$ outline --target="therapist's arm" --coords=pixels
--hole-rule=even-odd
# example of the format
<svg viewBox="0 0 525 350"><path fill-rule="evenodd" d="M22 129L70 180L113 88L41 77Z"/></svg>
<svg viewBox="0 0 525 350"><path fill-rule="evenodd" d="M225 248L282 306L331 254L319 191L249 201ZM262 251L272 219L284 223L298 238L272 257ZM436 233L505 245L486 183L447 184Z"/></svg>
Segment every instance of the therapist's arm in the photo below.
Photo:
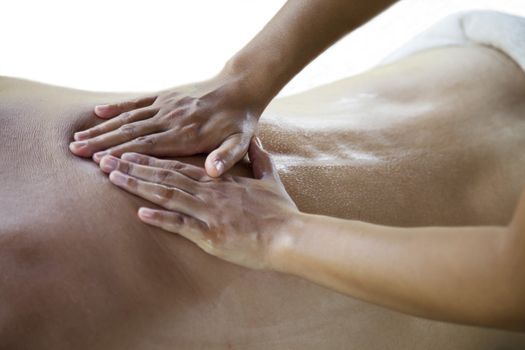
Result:
<svg viewBox="0 0 525 350"><path fill-rule="evenodd" d="M230 59L224 68L235 75L242 76L242 83L251 91L255 91L260 99L266 104L280 91L282 87L315 58L342 37L393 3L393 0L377 0L365 1L343 0L289 0L270 22L244 47Z"/></svg>
<svg viewBox="0 0 525 350"><path fill-rule="evenodd" d="M287 227L274 243L270 260L273 269L303 277L314 282L357 298L417 316L445 321L525 331L525 231L522 226L494 227L427 227L405 228L391 227L314 215L298 214L295 218L295 224Z"/></svg>
<svg viewBox="0 0 525 350"><path fill-rule="evenodd" d="M104 156L100 165L103 171L110 173L110 180L118 186L163 207L168 210L140 209L138 215L144 222L184 236L209 253L225 260L250 268L271 270L296 275L357 298L414 315L438 320L519 330L525 330L525 198L520 205L511 224L503 227L428 227L402 228L377 225L362 222L301 213L285 191L269 155L252 140L249 153L255 179L240 178L228 175L216 180L208 177L202 168L174 161L161 160L138 154L124 154L121 159Z"/></svg>
<svg viewBox="0 0 525 350"><path fill-rule="evenodd" d="M217 75L207 80L178 87L131 101L123 101L95 107L95 115L109 120L90 129L74 133L75 142L70 144L71 151L78 156L91 157L97 162L106 154L119 155L126 152L135 152L159 156L186 156L201 153L209 153L205 163L208 175L216 177L224 173L245 155L250 139L253 135L259 118L268 104L287 82L323 51L346 34L391 4L394 0L289 0L262 30L244 47L231 58Z"/></svg>

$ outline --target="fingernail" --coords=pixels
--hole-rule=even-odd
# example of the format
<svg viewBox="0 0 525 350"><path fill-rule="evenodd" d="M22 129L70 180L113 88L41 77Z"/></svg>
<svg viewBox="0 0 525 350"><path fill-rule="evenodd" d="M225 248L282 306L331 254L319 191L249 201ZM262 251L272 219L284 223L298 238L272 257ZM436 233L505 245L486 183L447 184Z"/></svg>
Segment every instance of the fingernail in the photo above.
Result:
<svg viewBox="0 0 525 350"><path fill-rule="evenodd" d="M102 152L98 152L93 155L93 159L97 162L100 161L101 158L106 155L110 153L107 151L100 151Z"/></svg>
<svg viewBox="0 0 525 350"><path fill-rule="evenodd" d="M221 174L222 174L222 173L224 169L224 163L222 161L218 160L216 160L215 163L215 167L218 173Z"/></svg>
<svg viewBox="0 0 525 350"><path fill-rule="evenodd" d="M110 181L117 185L124 185L126 182L126 176L120 172L118 171L112 171L110 174L109 179L110 177Z"/></svg>
<svg viewBox="0 0 525 350"><path fill-rule="evenodd" d="M81 148L87 146L87 142L85 141L76 141L71 143L73 147L77 148Z"/></svg>
<svg viewBox="0 0 525 350"><path fill-rule="evenodd" d="M112 157L105 157L101 163L101 167L104 171L111 172L111 171L116 169L118 164L118 162L116 158Z"/></svg>
<svg viewBox="0 0 525 350"><path fill-rule="evenodd" d="M83 132L77 132L74 134L74 138L76 141L80 141L80 140L88 138L88 134L90 134L86 131L81 131Z"/></svg>
<svg viewBox="0 0 525 350"><path fill-rule="evenodd" d="M95 106L95 110L105 110L109 108L111 106L107 104L103 104L105 105L99 105Z"/></svg>
<svg viewBox="0 0 525 350"><path fill-rule="evenodd" d="M140 208L139 210L139 214L141 217L148 218L153 218L154 212L153 210L146 208Z"/></svg>
<svg viewBox="0 0 525 350"><path fill-rule="evenodd" d="M83 141L79 141L81 142L72 142L70 145L71 148L78 149L82 148L86 146L87 146L87 142Z"/></svg>

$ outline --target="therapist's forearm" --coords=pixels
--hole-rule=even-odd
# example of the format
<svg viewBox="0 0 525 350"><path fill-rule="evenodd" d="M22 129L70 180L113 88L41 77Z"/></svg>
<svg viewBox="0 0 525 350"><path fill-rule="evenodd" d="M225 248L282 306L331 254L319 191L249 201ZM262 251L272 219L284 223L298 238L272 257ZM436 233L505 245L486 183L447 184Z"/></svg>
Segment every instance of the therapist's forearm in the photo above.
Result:
<svg viewBox="0 0 525 350"><path fill-rule="evenodd" d="M394 2L393 0L376 0L366 1L344 0L289 0L263 29L243 48L229 60L224 69L225 74L239 76L244 89L254 92L261 104L266 105L282 88L291 79L311 61L335 42L349 32Z"/></svg>
<svg viewBox="0 0 525 350"><path fill-rule="evenodd" d="M288 231L280 236L274 243L271 260L275 270L300 276L357 298L418 316L446 321L524 330L525 325L525 298L523 264L523 253L512 242L512 235L507 227L395 228L321 216L301 214Z"/></svg>

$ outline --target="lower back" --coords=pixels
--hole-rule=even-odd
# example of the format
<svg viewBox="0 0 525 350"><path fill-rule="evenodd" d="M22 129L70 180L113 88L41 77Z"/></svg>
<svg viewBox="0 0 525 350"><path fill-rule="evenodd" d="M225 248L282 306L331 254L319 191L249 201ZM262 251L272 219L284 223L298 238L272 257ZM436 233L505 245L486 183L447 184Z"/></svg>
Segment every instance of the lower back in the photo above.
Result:
<svg viewBox="0 0 525 350"><path fill-rule="evenodd" d="M122 95L86 93L4 78L0 83L0 138L6 142L0 153L1 182L0 187L0 274L5 282L0 285L0 339L9 348L99 348L154 349L218 347L263 348L347 348L351 343L357 348L411 347L417 342L420 348L439 349L449 344L475 349L505 344L524 345L524 338L504 332L445 324L413 318L334 293L294 277L243 269L210 257L184 239L139 223L135 210L145 202L113 187L94 163L70 155L67 146L73 132L94 124L93 104L121 99ZM458 49L431 56L420 55L336 84L291 98L274 101L263 117L260 130L263 144L273 153L286 186L301 210L392 225L505 224L517 198L525 170L519 150L525 141L517 98L506 92L524 81L518 74L500 82L494 80L514 70L509 62L485 51L462 51ZM462 59L478 60L479 75L461 75L454 63ZM249 168L240 164L235 171L247 175ZM491 81L495 86L482 85L479 79ZM197 163L203 160L197 157L190 160Z"/></svg>

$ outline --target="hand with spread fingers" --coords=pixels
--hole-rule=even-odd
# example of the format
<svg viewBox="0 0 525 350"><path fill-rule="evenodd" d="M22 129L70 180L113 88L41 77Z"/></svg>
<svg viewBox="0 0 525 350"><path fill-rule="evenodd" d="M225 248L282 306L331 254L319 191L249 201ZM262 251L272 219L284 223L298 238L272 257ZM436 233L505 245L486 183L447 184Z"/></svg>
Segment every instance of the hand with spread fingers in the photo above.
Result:
<svg viewBox="0 0 525 350"><path fill-rule="evenodd" d="M248 93L248 89L243 88L233 75L219 74L214 78L201 82L180 87L151 96L121 103L96 106L95 113L98 117L109 120L86 130L75 133L74 137L75 141L70 144L70 150L78 156L92 157L96 163L105 155L119 156L126 152L137 152L157 156L187 156L202 153L209 153L205 166L208 175L215 177L219 176L229 169L246 154L249 142L254 133L260 115L266 106L266 102L258 102L253 94Z"/></svg>
<svg viewBox="0 0 525 350"><path fill-rule="evenodd" d="M253 138L250 143L249 154L255 179L225 175L219 178L210 178L202 168L176 161L162 160L135 153L126 153L120 158L107 155L101 159L100 166L103 171L110 174L110 181L123 189L163 207L165 210L141 208L138 213L140 219L148 224L160 227L168 231L177 233L190 240L207 252L228 261L247 267L259 269L270 269L269 255L274 241L299 211L284 189L268 153L262 149L259 142Z"/></svg>

